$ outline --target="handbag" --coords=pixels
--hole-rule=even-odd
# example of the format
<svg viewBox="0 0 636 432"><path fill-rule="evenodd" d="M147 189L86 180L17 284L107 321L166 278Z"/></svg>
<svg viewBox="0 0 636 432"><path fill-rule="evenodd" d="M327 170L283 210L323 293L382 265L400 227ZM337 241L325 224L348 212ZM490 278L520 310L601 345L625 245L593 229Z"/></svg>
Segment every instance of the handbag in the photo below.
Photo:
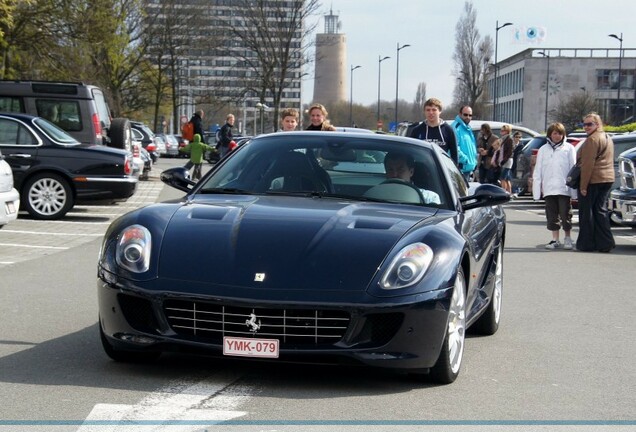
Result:
<svg viewBox="0 0 636 432"><path fill-rule="evenodd" d="M578 189L580 184L580 174L581 176L580 166L576 165L574 165L570 170L567 175L566 180L566 185L571 188L574 189Z"/></svg>

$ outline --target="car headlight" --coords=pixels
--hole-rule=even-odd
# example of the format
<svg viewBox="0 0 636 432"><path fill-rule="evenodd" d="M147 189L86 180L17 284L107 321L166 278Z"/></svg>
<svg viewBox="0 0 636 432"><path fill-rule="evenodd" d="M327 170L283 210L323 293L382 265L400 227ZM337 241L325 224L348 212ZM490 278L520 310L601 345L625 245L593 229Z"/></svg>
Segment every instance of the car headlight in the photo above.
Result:
<svg viewBox="0 0 636 432"><path fill-rule="evenodd" d="M116 262L122 267L132 272L139 273L146 272L149 268L151 245L151 234L146 228L140 225L132 225L122 231L116 250Z"/></svg>
<svg viewBox="0 0 636 432"><path fill-rule="evenodd" d="M431 248L425 244L421 243L414 243L403 248L396 256L390 264L380 282L382 289L397 289L407 287L415 284L419 282L429 266L433 259L434 254Z"/></svg>

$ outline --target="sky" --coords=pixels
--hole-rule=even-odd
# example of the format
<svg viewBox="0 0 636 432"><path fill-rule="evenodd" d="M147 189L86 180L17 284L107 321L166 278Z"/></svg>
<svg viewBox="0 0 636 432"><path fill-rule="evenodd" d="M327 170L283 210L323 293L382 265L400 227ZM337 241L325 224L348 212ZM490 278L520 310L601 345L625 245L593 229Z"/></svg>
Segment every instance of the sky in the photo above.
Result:
<svg viewBox="0 0 636 432"><path fill-rule="evenodd" d="M319 15L314 18L319 21L315 32L324 33L324 16L331 9L339 18L341 25L340 33L346 34L347 42L346 95L350 95L349 83L351 65L361 65L353 74L353 102L365 105L377 104L378 92L378 58L386 56L392 57L381 63L380 95L382 100L395 100L396 82L396 44L411 46L400 50L399 79L399 99L413 101L419 82L425 82L427 86L427 97L437 97L445 104L451 105L455 78L452 74L454 64L452 59L455 46L455 27L464 10L464 0L402 0L398 2L383 0L323 0ZM473 0L473 6L477 13L477 27L481 36L490 35L494 44L496 23L512 22L514 24L499 30L497 60L501 61L528 48L615 48L618 56L619 41L607 35L623 33L623 48L636 48L636 0L612 0L606 1L574 0ZM515 41L514 34L517 27L545 28L547 34L541 43L520 44ZM302 102L307 103L313 100L313 64L302 86Z"/></svg>

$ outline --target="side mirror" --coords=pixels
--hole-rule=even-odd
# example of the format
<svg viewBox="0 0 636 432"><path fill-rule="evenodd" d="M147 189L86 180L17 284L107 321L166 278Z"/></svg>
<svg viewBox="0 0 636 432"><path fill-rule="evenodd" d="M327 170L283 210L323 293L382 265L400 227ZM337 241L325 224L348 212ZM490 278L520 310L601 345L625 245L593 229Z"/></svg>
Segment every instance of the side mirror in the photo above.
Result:
<svg viewBox="0 0 636 432"><path fill-rule="evenodd" d="M460 198L460 201L464 210L468 210L481 207L498 205L506 203L510 200L510 195L502 188L498 186L490 184L482 184L476 188L473 194Z"/></svg>
<svg viewBox="0 0 636 432"><path fill-rule="evenodd" d="M181 167L175 167L166 170L161 173L160 177L161 181L170 186L188 193L192 190L192 187L197 183L190 179L190 175L188 169Z"/></svg>

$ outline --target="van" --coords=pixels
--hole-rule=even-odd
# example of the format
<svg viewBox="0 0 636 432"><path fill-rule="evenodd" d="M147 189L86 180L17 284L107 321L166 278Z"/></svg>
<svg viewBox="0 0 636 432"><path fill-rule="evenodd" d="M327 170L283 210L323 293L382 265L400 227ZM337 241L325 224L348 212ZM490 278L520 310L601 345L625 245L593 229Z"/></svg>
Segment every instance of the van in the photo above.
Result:
<svg viewBox="0 0 636 432"><path fill-rule="evenodd" d="M20 80L0 80L0 112L13 112L24 113L45 118L65 131L83 144L98 145L103 145L132 151L132 137L129 120L124 118L112 119L103 91L99 87L78 82L25 81Z"/></svg>

